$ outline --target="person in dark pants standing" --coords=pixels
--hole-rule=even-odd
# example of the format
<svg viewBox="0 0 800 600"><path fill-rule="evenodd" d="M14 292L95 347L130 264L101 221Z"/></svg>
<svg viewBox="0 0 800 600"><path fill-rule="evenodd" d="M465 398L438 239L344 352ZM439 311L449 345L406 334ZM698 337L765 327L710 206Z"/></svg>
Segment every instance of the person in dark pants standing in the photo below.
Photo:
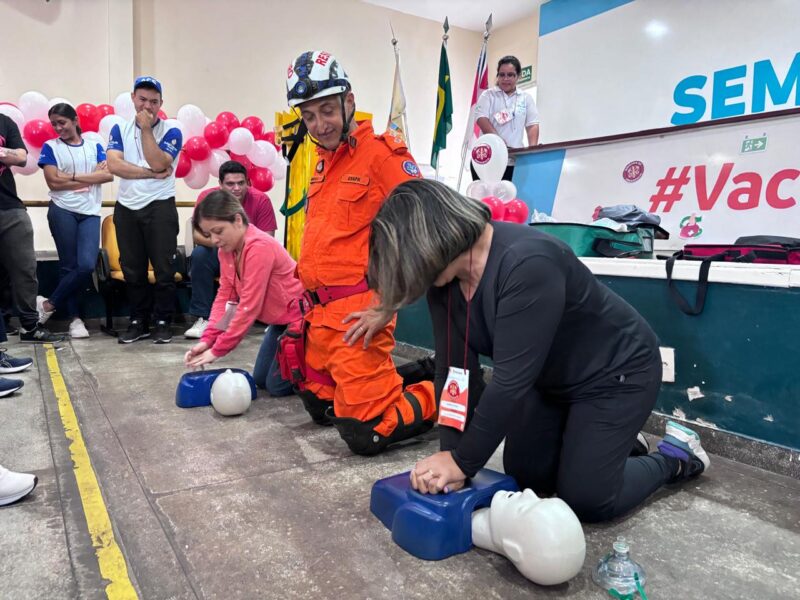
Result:
<svg viewBox="0 0 800 600"><path fill-rule="evenodd" d="M114 219L122 269L127 284L131 308L131 319L128 329L119 336L119 343L131 343L150 336L151 312L155 318L154 343L168 343L172 340L171 326L175 302L175 264L179 226L175 197L174 169L182 143L182 132L176 128L169 128L157 116L163 102L161 83L152 77L140 77L135 81L132 98L137 114L133 120L123 125L116 125L111 129L107 151L108 170L121 179L114 215ZM148 260L152 266L155 278L154 291L148 281Z"/></svg>
<svg viewBox="0 0 800 600"><path fill-rule="evenodd" d="M6 288L10 287L12 300L19 314L21 325L19 333L21 341L34 342L56 342L64 340L64 336L51 333L40 324L36 303L38 290L37 267L32 224L29 216L21 200L17 194L15 180L10 167L26 165L27 151L15 122L5 115L0 114L0 260L5 272L2 276L0 296L6 294Z"/></svg>
<svg viewBox="0 0 800 600"><path fill-rule="evenodd" d="M412 487L425 494L457 490L483 467L505 437L504 469L523 488L531 488L539 495L558 494L584 522L606 521L629 512L664 484L686 481L707 469L710 463L696 432L671 421L656 453L630 457L639 432L655 404L660 387L662 369L657 337L643 318L631 306L598 281L566 244L533 228L491 221L488 208L435 181L415 180L396 186L373 221L368 279L377 288L384 310L396 310L427 293L434 331L441 451L419 462L411 472ZM493 359L492 381L486 386L480 376L479 355Z"/></svg>

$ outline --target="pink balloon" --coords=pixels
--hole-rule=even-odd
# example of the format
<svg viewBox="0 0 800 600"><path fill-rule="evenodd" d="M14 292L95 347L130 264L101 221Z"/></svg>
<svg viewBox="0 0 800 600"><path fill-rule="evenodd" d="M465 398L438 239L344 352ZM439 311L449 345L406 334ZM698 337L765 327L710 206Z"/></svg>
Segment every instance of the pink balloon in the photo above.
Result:
<svg viewBox="0 0 800 600"><path fill-rule="evenodd" d="M199 136L195 136L189 138L184 145L183 149L187 156L194 161L205 161L210 155L211 149L208 142L204 137Z"/></svg>
<svg viewBox="0 0 800 600"><path fill-rule="evenodd" d="M504 219L505 209L503 202L499 198L492 196L488 196L481 199L481 201L490 208L492 220L502 221Z"/></svg>
<svg viewBox="0 0 800 600"><path fill-rule="evenodd" d="M525 224L527 221L529 210L528 206L521 200L517 198L508 201L505 205L504 220L511 223Z"/></svg>
<svg viewBox="0 0 800 600"><path fill-rule="evenodd" d="M188 175L191 169L192 162L185 152L181 151L179 154L179 159L175 171L175 178L183 178Z"/></svg>
<svg viewBox="0 0 800 600"><path fill-rule="evenodd" d="M209 174L205 162L192 162L192 165L190 171L183 179L187 186L193 189L199 189L207 185Z"/></svg>
<svg viewBox="0 0 800 600"><path fill-rule="evenodd" d="M204 163L210 177L219 178L219 170L222 164L230 159L227 153L222 150L216 149L211 151L211 155L209 157Z"/></svg>
<svg viewBox="0 0 800 600"><path fill-rule="evenodd" d="M254 167L248 171L249 178L253 186L260 191L265 192L269 191L274 186L274 177L271 171L268 169L260 167Z"/></svg>
<svg viewBox="0 0 800 600"><path fill-rule="evenodd" d="M47 121L36 119L28 121L24 126L22 133L24 140L36 148L41 148L45 142L57 136L51 124Z"/></svg>
<svg viewBox="0 0 800 600"><path fill-rule="evenodd" d="M38 166L38 162L40 154L39 149L33 148L28 151L26 163L24 166L15 166L11 167L13 173L21 175L30 175L34 174L39 170Z"/></svg>
<svg viewBox="0 0 800 600"><path fill-rule="evenodd" d="M264 133L264 125L263 121L259 118L255 116L249 116L242 120L240 126L250 130L256 140L258 140Z"/></svg>
<svg viewBox="0 0 800 600"><path fill-rule="evenodd" d="M204 136L209 145L213 149L220 148L227 142L229 134L227 128L223 125L215 121L212 121L205 126L204 131Z"/></svg>

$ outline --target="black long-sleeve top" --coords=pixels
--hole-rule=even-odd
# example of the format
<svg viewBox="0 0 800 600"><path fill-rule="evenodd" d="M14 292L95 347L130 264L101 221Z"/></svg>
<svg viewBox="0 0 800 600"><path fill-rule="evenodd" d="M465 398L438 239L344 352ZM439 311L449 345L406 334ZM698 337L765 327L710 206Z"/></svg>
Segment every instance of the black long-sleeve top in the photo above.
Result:
<svg viewBox="0 0 800 600"><path fill-rule="evenodd" d="M658 353L658 339L646 322L632 307L597 280L566 244L531 227L495 222L492 241L484 272L471 302L467 368L471 371L467 426L463 433L451 427L440 427L441 450L450 450L460 469L470 478L485 465L508 431L523 402L538 401L539 395L558 401L573 402L592 397L592 386L612 377L635 372L650 363ZM450 365L463 368L467 303L457 279L445 286L428 290L428 301L434 329L436 373L435 381L436 397L440 398ZM494 368L492 380L484 389L478 355L492 358ZM451 352L448 358L448 326ZM450 313L448 319L448 292L450 297Z"/></svg>

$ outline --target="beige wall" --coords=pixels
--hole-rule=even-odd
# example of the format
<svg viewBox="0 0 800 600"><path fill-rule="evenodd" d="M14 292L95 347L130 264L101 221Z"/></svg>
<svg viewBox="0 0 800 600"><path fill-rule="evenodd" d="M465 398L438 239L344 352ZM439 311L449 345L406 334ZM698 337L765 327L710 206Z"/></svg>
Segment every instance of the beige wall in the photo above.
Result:
<svg viewBox="0 0 800 600"><path fill-rule="evenodd" d="M183 103L198 104L211 119L222 110L232 110L241 118L254 113L270 124L275 111L285 110L285 67L303 50L321 48L334 53L352 78L358 109L374 113L375 129L382 130L387 122L394 69L389 20L399 41L411 136L411 149L419 164L429 164L434 121L441 24L352 0L299 0L295 1L219 0L58 0L48 3L30 0L6 0L0 4L0 21L7 23L5 40L14 47L24 48L15 62L2 61L0 83L0 101L15 101L25 90L39 90L49 97L62 96L76 102L108 103L129 87L134 75L151 74L163 81L166 112L172 117ZM440 154L440 174L452 181L456 180L477 56L483 36L479 33L451 27L448 45L454 102L453 129L448 138L448 148ZM494 31L490 43L490 62L509 52L517 55L524 64L535 64L538 16ZM16 177L22 198L45 199L47 191L40 175ZM30 209L36 230L37 250L54 248L46 224L45 209ZM194 199L197 193L178 182L178 200ZM277 210L283 201L282 181L270 195ZM105 197L114 198L114 186L106 186ZM182 222L188 218L190 209L182 209ZM283 222L278 216L281 237Z"/></svg>
<svg viewBox="0 0 800 600"><path fill-rule="evenodd" d="M537 77L538 40L539 20L539 14L538 9L535 13L514 23L498 29L493 32L490 38L489 49L489 61L490 83L494 80L490 77L496 73L497 60L506 55L514 55L520 60L522 66L533 65L532 77L534 84Z"/></svg>

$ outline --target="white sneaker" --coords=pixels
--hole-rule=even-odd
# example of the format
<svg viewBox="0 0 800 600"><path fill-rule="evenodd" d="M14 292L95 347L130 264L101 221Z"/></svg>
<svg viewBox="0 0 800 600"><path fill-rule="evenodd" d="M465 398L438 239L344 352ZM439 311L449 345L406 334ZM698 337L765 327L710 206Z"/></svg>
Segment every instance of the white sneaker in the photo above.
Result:
<svg viewBox="0 0 800 600"><path fill-rule="evenodd" d="M79 318L74 318L70 324L69 329L69 336L73 339L89 338L89 333L83 321Z"/></svg>
<svg viewBox="0 0 800 600"><path fill-rule="evenodd" d="M202 336L209 323L205 318L199 317L195 322L189 329L184 332L184 337L188 339L200 339Z"/></svg>
<svg viewBox="0 0 800 600"><path fill-rule="evenodd" d="M37 477L31 474L13 472L0 466L0 506L10 504L22 498L31 492L36 486L38 481Z"/></svg>
<svg viewBox="0 0 800 600"><path fill-rule="evenodd" d="M46 311L44 308L44 302L48 299L42 296L36 296L36 306L38 314L40 324L44 324L52 315L56 311Z"/></svg>

